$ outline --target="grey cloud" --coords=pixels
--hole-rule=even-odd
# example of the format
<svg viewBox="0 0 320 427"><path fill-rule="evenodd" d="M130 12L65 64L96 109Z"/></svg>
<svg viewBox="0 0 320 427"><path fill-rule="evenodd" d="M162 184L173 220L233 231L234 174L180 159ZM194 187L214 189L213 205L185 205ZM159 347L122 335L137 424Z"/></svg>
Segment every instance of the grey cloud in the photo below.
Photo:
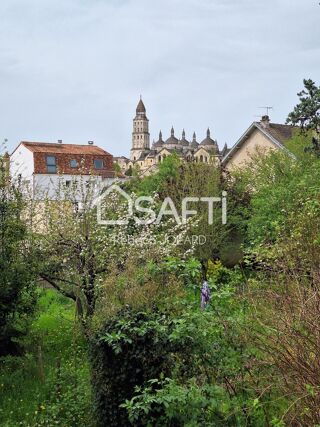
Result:
<svg viewBox="0 0 320 427"><path fill-rule="evenodd" d="M173 123L178 135L184 126L189 136L195 129L201 138L209 125L221 145L226 141L231 145L260 111L258 107L265 104L275 105L271 116L274 121L283 121L296 101L296 93L301 87L303 77L311 77L319 82L320 57L319 52L320 28L318 24L320 9L316 0L271 0L264 2L253 0L163 0L158 2L147 0L22 0L1 0L0 9L3 24L0 28L0 87L2 98L0 110L1 138L9 138L11 149L22 139L54 141L60 137L67 142L83 143L91 139L115 154L128 154L130 147L131 122L139 95L143 95L150 120L151 138L156 137L161 127L166 135Z"/></svg>

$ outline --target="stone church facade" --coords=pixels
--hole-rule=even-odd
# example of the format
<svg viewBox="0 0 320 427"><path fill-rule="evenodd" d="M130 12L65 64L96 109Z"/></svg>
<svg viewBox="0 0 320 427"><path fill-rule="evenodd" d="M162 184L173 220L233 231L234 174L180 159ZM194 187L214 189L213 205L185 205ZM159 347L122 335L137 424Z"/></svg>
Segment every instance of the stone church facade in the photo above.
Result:
<svg viewBox="0 0 320 427"><path fill-rule="evenodd" d="M149 121L146 114L146 108L141 98L136 109L136 114L133 120L132 143L132 147L130 153L130 159L123 156L114 159L120 167L122 172L126 172L131 167L136 167L143 174L149 174L156 170L159 164L168 156L175 153L184 161L193 162L213 163L220 164L222 158L228 153L227 145L220 151L216 140L212 139L210 134L210 130L207 128L206 137L199 143L194 132L191 141L186 139L185 131L183 129L181 138L176 137L172 126L169 138L164 139L161 130L159 133L159 138L150 145Z"/></svg>

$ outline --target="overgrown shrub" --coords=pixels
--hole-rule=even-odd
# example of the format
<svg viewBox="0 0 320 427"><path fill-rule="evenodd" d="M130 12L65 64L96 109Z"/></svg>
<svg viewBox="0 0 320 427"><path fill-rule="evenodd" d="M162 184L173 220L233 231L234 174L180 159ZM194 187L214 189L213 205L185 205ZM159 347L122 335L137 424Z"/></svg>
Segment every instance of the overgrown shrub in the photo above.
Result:
<svg viewBox="0 0 320 427"><path fill-rule="evenodd" d="M127 412L119 406L127 399L131 399L136 386L144 387L151 378L158 378L161 374L168 376L174 367L174 359L169 339L170 322L165 314L136 312L127 307L107 322L91 342L92 377L94 400L94 406L98 427L107 425L111 427L123 427L130 425Z"/></svg>
<svg viewBox="0 0 320 427"><path fill-rule="evenodd" d="M235 408L234 402L230 398L223 387L207 384L200 386L194 381L189 381L186 385L179 384L174 380L166 378L162 380L150 380L148 385L143 389L136 387L135 394L133 398L122 405L128 412L130 422L136 426L140 425L149 427L182 426L186 427L199 426L234 427L236 418L229 415Z"/></svg>
<svg viewBox="0 0 320 427"><path fill-rule="evenodd" d="M258 381L251 381L257 373L253 353L241 335L244 319L245 304L236 298L234 288L227 285L213 288L211 304L204 310L200 309L198 300L191 287L188 299L177 303L176 309L172 306L166 311L163 306L159 311L155 303L152 311L144 312L127 307L117 313L106 322L95 336L91 344L92 375L94 394L94 407L99 427L108 424L108 426L196 426L215 425L220 426L251 425L265 427L266 421L265 407L273 411L269 393L261 393L265 384L257 385Z"/></svg>

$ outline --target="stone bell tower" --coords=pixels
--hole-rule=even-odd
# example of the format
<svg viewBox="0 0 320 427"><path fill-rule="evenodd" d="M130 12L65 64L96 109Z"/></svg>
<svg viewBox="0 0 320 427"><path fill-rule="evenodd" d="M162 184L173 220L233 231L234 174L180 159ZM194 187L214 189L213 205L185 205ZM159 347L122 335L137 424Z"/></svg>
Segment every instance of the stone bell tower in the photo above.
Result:
<svg viewBox="0 0 320 427"><path fill-rule="evenodd" d="M150 140L149 125L149 121L146 115L146 109L142 100L140 96L140 99L136 109L136 115L133 121L132 143L132 147L130 155L130 159L133 161L137 160L143 152L148 152L150 149Z"/></svg>

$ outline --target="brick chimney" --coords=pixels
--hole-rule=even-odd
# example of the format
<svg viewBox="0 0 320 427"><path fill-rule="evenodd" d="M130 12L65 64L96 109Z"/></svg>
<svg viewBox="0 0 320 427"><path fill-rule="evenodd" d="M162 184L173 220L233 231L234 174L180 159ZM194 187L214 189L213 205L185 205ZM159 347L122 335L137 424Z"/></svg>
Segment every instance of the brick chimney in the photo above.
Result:
<svg viewBox="0 0 320 427"><path fill-rule="evenodd" d="M260 122L261 124L264 128L268 128L270 124L270 119L268 115L264 115L264 117L263 115Z"/></svg>

